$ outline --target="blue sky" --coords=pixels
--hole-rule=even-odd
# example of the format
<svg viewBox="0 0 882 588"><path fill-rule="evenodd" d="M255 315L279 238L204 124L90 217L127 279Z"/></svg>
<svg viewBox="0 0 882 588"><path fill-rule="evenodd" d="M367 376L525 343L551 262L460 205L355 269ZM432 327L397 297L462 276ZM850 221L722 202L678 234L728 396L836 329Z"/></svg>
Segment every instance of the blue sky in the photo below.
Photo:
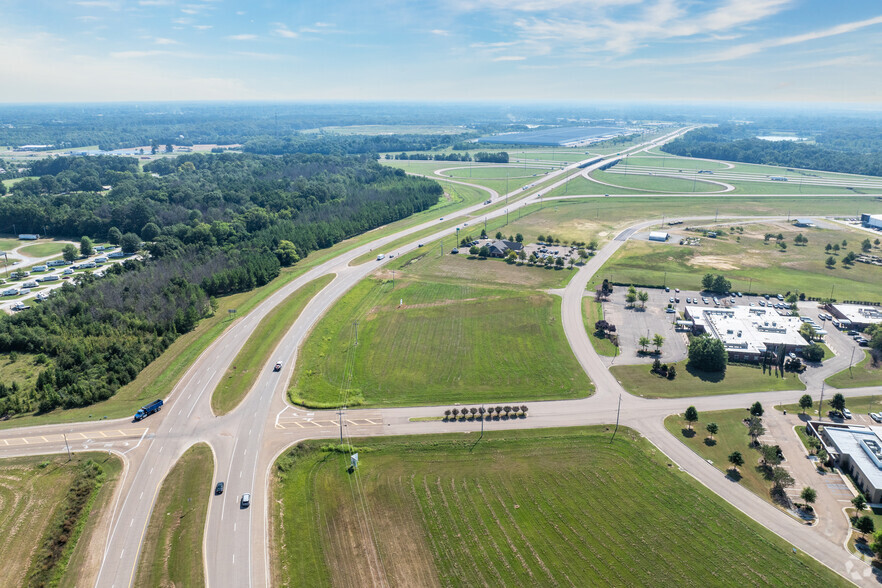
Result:
<svg viewBox="0 0 882 588"><path fill-rule="evenodd" d="M621 100L823 102L882 103L882 4L877 0L719 0L464 0L382 1L312 0L0 0L0 101L291 100L493 100L509 102L519 100L608 101Z"/></svg>

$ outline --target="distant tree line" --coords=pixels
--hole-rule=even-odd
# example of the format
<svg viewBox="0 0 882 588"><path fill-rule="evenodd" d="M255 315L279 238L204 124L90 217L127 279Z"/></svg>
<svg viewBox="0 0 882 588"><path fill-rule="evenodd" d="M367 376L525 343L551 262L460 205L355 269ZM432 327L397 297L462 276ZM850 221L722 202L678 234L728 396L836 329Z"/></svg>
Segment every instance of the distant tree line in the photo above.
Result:
<svg viewBox="0 0 882 588"><path fill-rule="evenodd" d="M829 141L827 145L838 145L838 150L822 145L796 141L767 141L755 137L758 130L748 125L722 125L714 128L698 128L660 148L664 151L674 155L750 163L878 176L882 175L882 151L878 150L882 142L875 144L877 149L873 151L848 150L849 146L858 146L846 141Z"/></svg>
<svg viewBox="0 0 882 588"><path fill-rule="evenodd" d="M395 160L424 160L447 161L473 161L469 153L410 153L403 152L394 156ZM389 156L387 157L391 159L394 157Z"/></svg>
<svg viewBox="0 0 882 588"><path fill-rule="evenodd" d="M502 163L509 163L509 154L504 151L492 153L490 152L479 152L475 154L474 159L477 162Z"/></svg>

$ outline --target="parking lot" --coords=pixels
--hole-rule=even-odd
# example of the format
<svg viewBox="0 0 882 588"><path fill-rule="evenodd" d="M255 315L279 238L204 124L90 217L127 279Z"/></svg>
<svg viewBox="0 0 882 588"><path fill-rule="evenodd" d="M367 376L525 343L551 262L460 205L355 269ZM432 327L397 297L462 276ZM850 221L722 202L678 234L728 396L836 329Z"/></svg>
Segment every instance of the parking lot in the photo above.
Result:
<svg viewBox="0 0 882 588"><path fill-rule="evenodd" d="M676 331L673 323L679 318L679 314L665 312L671 297L676 295L672 290L669 294L661 289L644 289L650 296L643 309L639 301L634 308L627 308L625 300L627 287L616 286L609 300L603 304L605 319L616 326L621 353L610 363L621 364L631 364L652 363L656 357L652 355L638 356L640 337L648 336L651 340L656 333L662 335L665 339L660 360L665 363L680 361L687 356L687 338L685 333ZM684 299L681 296L681 303L674 306L682 313ZM646 350L653 351L656 347L649 345Z"/></svg>

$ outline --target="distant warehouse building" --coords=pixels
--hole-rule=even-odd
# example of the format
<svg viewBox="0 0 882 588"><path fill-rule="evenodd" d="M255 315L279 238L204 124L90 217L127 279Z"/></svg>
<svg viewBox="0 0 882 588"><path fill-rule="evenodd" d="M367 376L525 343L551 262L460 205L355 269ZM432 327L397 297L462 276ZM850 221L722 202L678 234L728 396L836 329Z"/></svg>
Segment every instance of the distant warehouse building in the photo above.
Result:
<svg viewBox="0 0 882 588"><path fill-rule="evenodd" d="M649 241L655 241L666 242L669 238L669 234L666 232L658 231L654 231L649 233Z"/></svg>
<svg viewBox="0 0 882 588"><path fill-rule="evenodd" d="M882 215L873 215L865 213L861 215L861 221L864 226L872 228L878 228L882 229Z"/></svg>
<svg viewBox="0 0 882 588"><path fill-rule="evenodd" d="M846 326L856 328L860 330L865 329L871 325L882 323L882 311L879 307L856 304L837 304L829 303L824 306L832 315Z"/></svg>
<svg viewBox="0 0 882 588"><path fill-rule="evenodd" d="M799 218L794 222L795 226L800 227L814 227L815 225L814 220L807 218Z"/></svg>
<svg viewBox="0 0 882 588"><path fill-rule="evenodd" d="M738 306L727 308L713 308L686 306L685 317L693 323L693 332L707 334L722 341L730 360L742 362L758 362L767 351L779 355L797 351L808 344L798 331L802 323L798 317L782 316L772 309Z"/></svg>

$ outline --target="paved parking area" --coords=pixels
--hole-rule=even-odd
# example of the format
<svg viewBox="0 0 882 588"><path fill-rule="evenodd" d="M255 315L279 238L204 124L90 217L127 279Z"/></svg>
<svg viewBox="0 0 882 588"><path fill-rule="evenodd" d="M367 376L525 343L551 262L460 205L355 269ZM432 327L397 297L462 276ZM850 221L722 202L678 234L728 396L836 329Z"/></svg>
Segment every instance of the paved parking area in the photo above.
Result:
<svg viewBox="0 0 882 588"><path fill-rule="evenodd" d="M611 364L633 364L652 363L656 357L649 355L640 357L637 353L640 348L638 342L640 337L648 336L651 340L656 333L662 335L665 339L660 359L666 363L682 360L687 356L687 339L685 333L675 331L674 323L679 317L678 313L669 313L665 311L671 297L679 296L672 291L668 293L661 289L644 289L650 296L643 309L638 301L635 308L626 308L625 298L628 287L616 286L610 300L604 303L604 315L606 320L616 326L620 344L620 355L615 358L609 358ZM682 311L684 298L677 307ZM655 350L654 346L650 345L648 350Z"/></svg>

